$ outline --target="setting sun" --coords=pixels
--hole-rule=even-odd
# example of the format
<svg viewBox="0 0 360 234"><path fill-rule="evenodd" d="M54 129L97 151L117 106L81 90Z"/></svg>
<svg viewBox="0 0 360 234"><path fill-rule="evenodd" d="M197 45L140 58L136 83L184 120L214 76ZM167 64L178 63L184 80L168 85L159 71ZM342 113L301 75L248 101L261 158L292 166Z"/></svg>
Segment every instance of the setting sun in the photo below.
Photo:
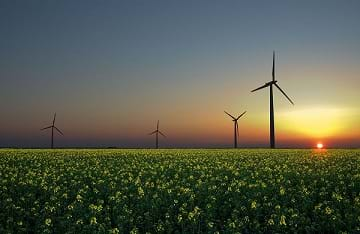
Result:
<svg viewBox="0 0 360 234"><path fill-rule="evenodd" d="M317 147L318 149L322 149L324 147L322 143L317 143Z"/></svg>

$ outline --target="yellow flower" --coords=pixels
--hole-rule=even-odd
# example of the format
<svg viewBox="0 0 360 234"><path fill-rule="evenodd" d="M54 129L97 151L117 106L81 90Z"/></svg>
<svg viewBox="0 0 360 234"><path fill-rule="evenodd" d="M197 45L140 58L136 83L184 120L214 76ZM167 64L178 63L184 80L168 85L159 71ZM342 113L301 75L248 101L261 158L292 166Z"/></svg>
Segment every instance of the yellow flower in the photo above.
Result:
<svg viewBox="0 0 360 234"><path fill-rule="evenodd" d="M230 228L235 228L236 226L237 225L233 222L232 221L229 225Z"/></svg>
<svg viewBox="0 0 360 234"><path fill-rule="evenodd" d="M331 208L327 206L325 209L325 213L328 215L330 215L332 213L332 209Z"/></svg>
<svg viewBox="0 0 360 234"><path fill-rule="evenodd" d="M274 225L274 220L271 218L267 221L268 225Z"/></svg>
<svg viewBox="0 0 360 234"><path fill-rule="evenodd" d="M256 201L252 201L251 205L251 209L256 209L257 205Z"/></svg>
<svg viewBox="0 0 360 234"><path fill-rule="evenodd" d="M52 219L48 218L45 220L45 224L48 226L52 225L51 224L51 220Z"/></svg>
<svg viewBox="0 0 360 234"><path fill-rule="evenodd" d="M79 193L76 197L77 202L78 201L81 201L82 199L82 197Z"/></svg>
<svg viewBox="0 0 360 234"><path fill-rule="evenodd" d="M82 224L83 224L83 220L81 219L77 220L76 223L77 225Z"/></svg>
<svg viewBox="0 0 360 234"><path fill-rule="evenodd" d="M156 226L156 230L159 232L165 231L164 230L164 228L162 224L160 223Z"/></svg>
<svg viewBox="0 0 360 234"><path fill-rule="evenodd" d="M144 190L140 187L138 187L138 193L140 197L143 197L144 195Z"/></svg>
<svg viewBox="0 0 360 234"><path fill-rule="evenodd" d="M118 234L119 232L118 228L114 228L109 232L112 234Z"/></svg>
<svg viewBox="0 0 360 234"><path fill-rule="evenodd" d="M288 225L286 223L286 217L283 215L281 215L280 221L280 225L284 225L284 226Z"/></svg>
<svg viewBox="0 0 360 234"><path fill-rule="evenodd" d="M183 219L181 214L179 214L177 218L179 224L180 223L182 222L182 218Z"/></svg>
<svg viewBox="0 0 360 234"><path fill-rule="evenodd" d="M280 187L280 195L284 195L285 193L285 189L282 187Z"/></svg>
<svg viewBox="0 0 360 234"><path fill-rule="evenodd" d="M136 227L134 228L130 231L130 234L135 234L139 233L138 229Z"/></svg>
<svg viewBox="0 0 360 234"><path fill-rule="evenodd" d="M90 222L91 225L96 224L97 224L97 220L96 217L91 217Z"/></svg>

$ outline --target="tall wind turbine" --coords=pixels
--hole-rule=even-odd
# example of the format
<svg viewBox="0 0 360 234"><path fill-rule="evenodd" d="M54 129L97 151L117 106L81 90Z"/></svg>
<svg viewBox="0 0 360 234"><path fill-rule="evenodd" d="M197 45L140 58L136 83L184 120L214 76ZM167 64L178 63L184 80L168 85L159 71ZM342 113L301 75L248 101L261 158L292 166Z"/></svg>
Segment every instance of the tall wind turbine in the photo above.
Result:
<svg viewBox="0 0 360 234"><path fill-rule="evenodd" d="M239 135L238 125L238 121L246 112L246 111L244 112L236 118L230 114L228 112L224 111L227 115L231 117L233 122L234 122L234 148L237 148L237 143Z"/></svg>
<svg viewBox="0 0 360 234"><path fill-rule="evenodd" d="M54 144L54 129L60 133L61 135L65 135L55 126L56 114L55 112L53 120L52 125L41 129L41 130L45 130L51 128L51 147L53 150Z"/></svg>
<svg viewBox="0 0 360 234"><path fill-rule="evenodd" d="M159 119L157 122L157 126L156 130L148 134L151 135L156 134L156 149L160 148L159 147L158 142L158 134L160 134L164 137L166 137L159 129Z"/></svg>
<svg viewBox="0 0 360 234"><path fill-rule="evenodd" d="M251 91L252 92L268 87L270 87L270 146L271 148L275 148L275 139L274 120L274 116L273 97L273 85L277 87L284 96L288 99L290 103L294 105L293 101L287 96L287 95L280 87L277 83L277 80L275 80L275 51L273 51L273 57L272 76L272 80L264 85Z"/></svg>

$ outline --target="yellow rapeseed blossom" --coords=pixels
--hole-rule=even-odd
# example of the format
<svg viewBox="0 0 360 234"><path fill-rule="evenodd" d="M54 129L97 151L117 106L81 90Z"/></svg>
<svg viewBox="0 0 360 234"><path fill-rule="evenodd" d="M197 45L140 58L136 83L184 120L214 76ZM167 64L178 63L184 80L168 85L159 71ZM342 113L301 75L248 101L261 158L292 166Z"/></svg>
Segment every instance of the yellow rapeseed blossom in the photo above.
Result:
<svg viewBox="0 0 360 234"><path fill-rule="evenodd" d="M52 222L50 218L46 218L48 219L45 219L45 225L50 226Z"/></svg>
<svg viewBox="0 0 360 234"><path fill-rule="evenodd" d="M282 187L280 187L280 195L284 195L285 193L285 189Z"/></svg>
<svg viewBox="0 0 360 234"><path fill-rule="evenodd" d="M331 208L327 206L325 209L325 213L328 215L329 215L333 212Z"/></svg>
<svg viewBox="0 0 360 234"><path fill-rule="evenodd" d="M283 215L281 215L280 221L280 225L284 225L284 226L288 225L286 223L286 217Z"/></svg>
<svg viewBox="0 0 360 234"><path fill-rule="evenodd" d="M91 217L90 222L91 225L97 224L97 220L96 217Z"/></svg>
<svg viewBox="0 0 360 234"><path fill-rule="evenodd" d="M194 232L217 233L224 232L235 233L246 230L250 233L263 232L275 233L280 232L289 233L293 228L300 233L306 232L308 227L312 225L312 232L330 232L328 222L334 227L340 227L343 233L360 233L360 196L355 191L360 175L357 169L360 158L360 150L327 150L320 153L309 150L249 150L245 149L233 150L180 150L174 149L146 150L127 150L123 149L111 150L14 150L0 149L0 192L3 198L1 205L0 216L6 217L0 223L3 233L49 233L56 224L56 230L65 227L69 230L78 231L118 233L126 232L130 233ZM25 221L28 214L41 221L43 225L29 225ZM311 219L315 214L321 221L314 226Z"/></svg>
<svg viewBox="0 0 360 234"><path fill-rule="evenodd" d="M252 201L251 205L251 209L256 209L257 205L256 201Z"/></svg>
<svg viewBox="0 0 360 234"><path fill-rule="evenodd" d="M110 230L110 233L112 234L116 234L120 233L119 229L118 228L114 228Z"/></svg>
<svg viewBox="0 0 360 234"><path fill-rule="evenodd" d="M269 220L268 218L267 224L272 226L273 225L276 223L274 221L271 217Z"/></svg>

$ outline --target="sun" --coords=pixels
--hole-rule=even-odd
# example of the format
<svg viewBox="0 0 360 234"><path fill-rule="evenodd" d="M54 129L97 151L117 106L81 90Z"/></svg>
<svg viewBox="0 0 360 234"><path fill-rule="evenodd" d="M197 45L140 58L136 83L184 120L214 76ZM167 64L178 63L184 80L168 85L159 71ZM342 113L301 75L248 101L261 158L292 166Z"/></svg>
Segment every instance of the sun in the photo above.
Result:
<svg viewBox="0 0 360 234"><path fill-rule="evenodd" d="M317 143L317 148L319 149L321 149L325 146L321 143Z"/></svg>

